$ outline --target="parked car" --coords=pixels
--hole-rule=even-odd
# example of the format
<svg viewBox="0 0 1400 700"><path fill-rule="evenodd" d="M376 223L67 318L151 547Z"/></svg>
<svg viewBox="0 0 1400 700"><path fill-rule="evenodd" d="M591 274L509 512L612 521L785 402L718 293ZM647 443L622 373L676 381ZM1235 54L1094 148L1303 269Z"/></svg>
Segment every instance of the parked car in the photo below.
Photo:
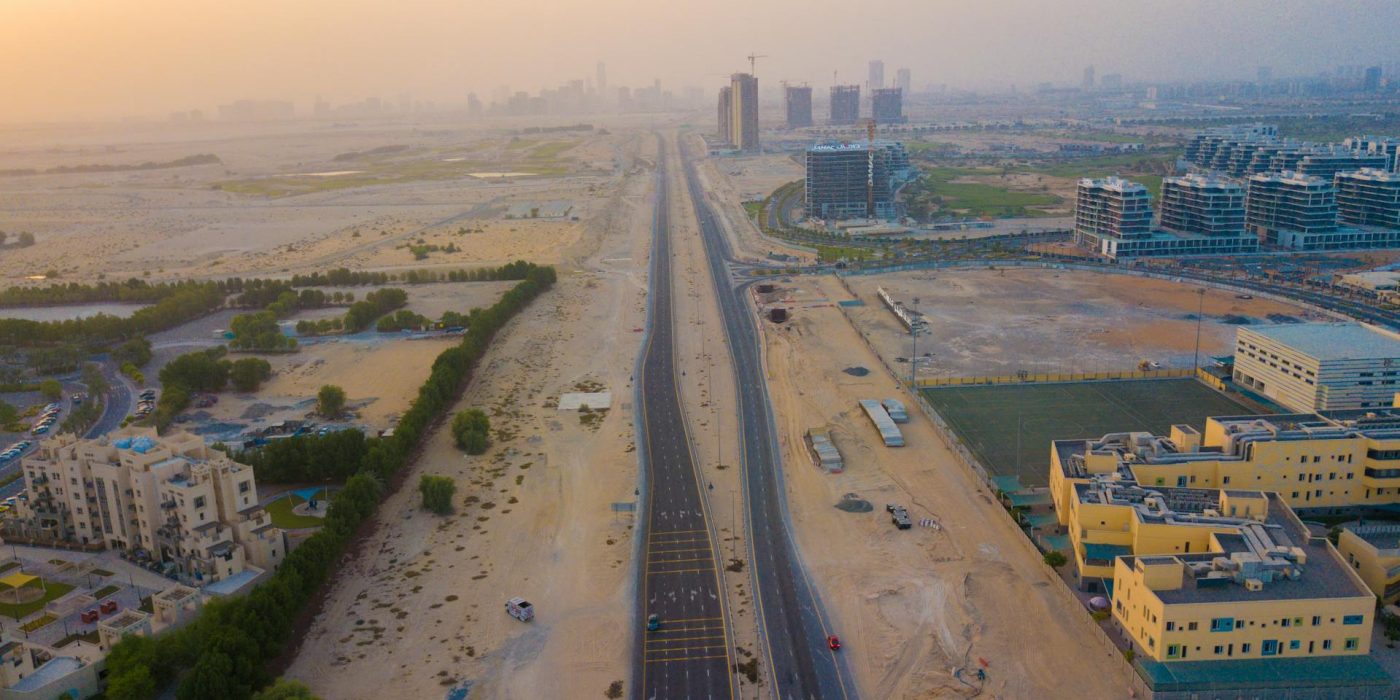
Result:
<svg viewBox="0 0 1400 700"><path fill-rule="evenodd" d="M91 609L82 612L80 618L83 623L96 623L100 617L98 609Z"/></svg>
<svg viewBox="0 0 1400 700"><path fill-rule="evenodd" d="M107 600L102 603L100 607L101 614L114 614L119 608L119 603L115 600Z"/></svg>
<svg viewBox="0 0 1400 700"><path fill-rule="evenodd" d="M828 635L827 640L827 646L833 651L838 651L841 647L841 643L839 639L836 635Z"/></svg>

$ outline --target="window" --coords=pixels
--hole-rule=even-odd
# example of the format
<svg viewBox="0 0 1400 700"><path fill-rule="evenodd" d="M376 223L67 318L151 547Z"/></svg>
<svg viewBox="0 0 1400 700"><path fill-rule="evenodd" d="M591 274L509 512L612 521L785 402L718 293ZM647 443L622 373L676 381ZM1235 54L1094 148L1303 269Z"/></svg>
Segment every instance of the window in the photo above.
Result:
<svg viewBox="0 0 1400 700"><path fill-rule="evenodd" d="M1311 621L1312 626L1317 626L1321 624L1321 616L1313 616Z"/></svg>
<svg viewBox="0 0 1400 700"><path fill-rule="evenodd" d="M1359 647L1359 638L1347 638L1345 641L1344 648L1347 650L1357 650Z"/></svg>
<svg viewBox="0 0 1400 700"><path fill-rule="evenodd" d="M250 481L243 481L239 483L239 493L245 493L249 491L250 485Z"/></svg>
<svg viewBox="0 0 1400 700"><path fill-rule="evenodd" d="M204 496L199 496L194 499L194 507L197 509L201 509L205 507L206 500Z"/></svg>
<svg viewBox="0 0 1400 700"><path fill-rule="evenodd" d="M1247 654L1251 652L1252 648L1252 643L1243 643L1241 646L1241 651L1243 654Z"/></svg>
<svg viewBox="0 0 1400 700"><path fill-rule="evenodd" d="M1325 650L1330 650L1332 647L1332 640L1328 639L1327 640L1323 640L1322 647Z"/></svg>
<svg viewBox="0 0 1400 700"><path fill-rule="evenodd" d="M1211 621L1211 632L1228 632L1234 630L1234 619L1229 617L1225 617L1223 618L1213 618Z"/></svg>
<svg viewBox="0 0 1400 700"><path fill-rule="evenodd" d="M1170 632L1175 630L1175 623L1172 621L1167 621L1165 624L1165 629Z"/></svg>
<svg viewBox="0 0 1400 700"><path fill-rule="evenodd" d="M1291 620L1287 618L1283 618L1279 624L1283 627L1289 627L1291 624Z"/></svg>
<svg viewBox="0 0 1400 700"><path fill-rule="evenodd" d="M1223 654L1224 650L1223 645L1215 645L1213 651L1214 655L1219 655Z"/></svg>
<svg viewBox="0 0 1400 700"><path fill-rule="evenodd" d="M1261 648L1261 655L1266 656L1270 656L1277 655L1279 647L1279 644L1277 640L1263 640Z"/></svg>
<svg viewBox="0 0 1400 700"><path fill-rule="evenodd" d="M1289 645L1289 650L1297 650L1301 648L1301 644L1300 640L1290 640Z"/></svg>
<svg viewBox="0 0 1400 700"><path fill-rule="evenodd" d="M1231 476L1224 476L1222 482L1224 484L1229 484L1231 480Z"/></svg>
<svg viewBox="0 0 1400 700"><path fill-rule="evenodd" d="M1348 615L1343 617L1343 625L1359 625L1364 623L1364 615Z"/></svg>
<svg viewBox="0 0 1400 700"><path fill-rule="evenodd" d="M1167 658L1181 658L1181 649L1180 645L1174 644L1168 646L1167 651Z"/></svg>
<svg viewBox="0 0 1400 700"><path fill-rule="evenodd" d="M1198 623L1194 621L1188 622L1187 629L1190 631L1196 631L1198 628Z"/></svg>

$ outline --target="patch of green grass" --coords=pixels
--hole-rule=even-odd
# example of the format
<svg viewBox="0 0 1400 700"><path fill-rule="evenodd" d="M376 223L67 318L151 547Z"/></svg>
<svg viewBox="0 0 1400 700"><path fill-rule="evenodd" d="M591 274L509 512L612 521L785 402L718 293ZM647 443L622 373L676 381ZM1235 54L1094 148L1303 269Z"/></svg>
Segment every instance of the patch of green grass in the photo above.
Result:
<svg viewBox="0 0 1400 700"><path fill-rule="evenodd" d="M4 564L5 565L0 565L0 575L12 569L20 567L20 563L15 561L11 561Z"/></svg>
<svg viewBox="0 0 1400 700"><path fill-rule="evenodd" d="M1113 432L1148 431L1158 435L1167 434L1174 423L1203 427L1206 417L1222 415L1241 415L1255 412L1192 378L1037 384L1033 383L930 388L921 392L956 433L958 437L992 475L1018 475L1025 486L1046 485L1050 463L1050 446L1053 440L1096 439Z"/></svg>
<svg viewBox="0 0 1400 700"><path fill-rule="evenodd" d="M927 168L919 181L909 186L905 192L912 212L926 208L930 212L953 213L981 217L1022 217L1046 213L1039 208L1061 204L1061 198L1053 194L1016 191L996 185L974 182L953 182L960 177L999 174L1000 170L944 167Z"/></svg>
<svg viewBox="0 0 1400 700"><path fill-rule="evenodd" d="M915 141L905 141L905 148L912 154L925 154L934 155L955 153L960 149L956 144L943 142L915 140Z"/></svg>
<svg viewBox="0 0 1400 700"><path fill-rule="evenodd" d="M121 590L120 586L113 585L109 585L97 590L94 594L94 598L100 600Z"/></svg>
<svg viewBox="0 0 1400 700"><path fill-rule="evenodd" d="M110 577L116 575L112 572L104 569L96 568L90 572L92 575L104 577Z"/></svg>
<svg viewBox="0 0 1400 700"><path fill-rule="evenodd" d="M41 598L26 603L16 604L0 603L0 614L18 620L42 609L47 603L65 595L73 589L72 585L59 582L46 582L46 588L44 594Z"/></svg>
<svg viewBox="0 0 1400 700"><path fill-rule="evenodd" d="M38 618L22 625L22 630L27 633L35 631L56 621L55 617L49 614L46 614Z"/></svg>
<svg viewBox="0 0 1400 700"><path fill-rule="evenodd" d="M550 141L542 144L531 149L527 158L534 160L551 160L557 158L560 154L577 146L579 142L573 141Z"/></svg>
<svg viewBox="0 0 1400 700"><path fill-rule="evenodd" d="M96 628L89 632L83 633L73 633L62 639L53 645L56 648L61 648L78 641L80 641L95 645L99 643L100 637L100 633Z"/></svg>
<svg viewBox="0 0 1400 700"><path fill-rule="evenodd" d="M874 256L874 252L869 248L850 246L839 246L815 245L820 262L835 262L841 260L865 260Z"/></svg>
<svg viewBox="0 0 1400 700"><path fill-rule="evenodd" d="M325 522L323 518L299 515L292 512L295 506L302 501L296 495L289 494L285 497L269 503L266 507L274 526L284 529L299 529L320 527Z"/></svg>

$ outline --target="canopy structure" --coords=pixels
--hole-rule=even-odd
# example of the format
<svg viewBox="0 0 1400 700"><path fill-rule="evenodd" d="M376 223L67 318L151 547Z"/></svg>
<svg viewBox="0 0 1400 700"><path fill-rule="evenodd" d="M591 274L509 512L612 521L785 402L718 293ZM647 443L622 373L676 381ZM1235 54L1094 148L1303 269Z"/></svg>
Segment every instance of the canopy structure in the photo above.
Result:
<svg viewBox="0 0 1400 700"><path fill-rule="evenodd" d="M0 590L17 590L21 588L37 582L42 590L45 588L43 580L39 577L21 572L15 572L0 579Z"/></svg>
<svg viewBox="0 0 1400 700"><path fill-rule="evenodd" d="M292 494L300 498L304 501L310 501L314 499L324 491L325 491L325 487L308 487L291 491Z"/></svg>

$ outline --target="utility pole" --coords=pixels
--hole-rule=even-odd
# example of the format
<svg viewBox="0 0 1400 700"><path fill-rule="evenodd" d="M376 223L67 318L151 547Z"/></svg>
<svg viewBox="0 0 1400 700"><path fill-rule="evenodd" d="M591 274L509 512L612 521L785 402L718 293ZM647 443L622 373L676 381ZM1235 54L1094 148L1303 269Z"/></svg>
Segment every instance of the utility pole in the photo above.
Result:
<svg viewBox="0 0 1400 700"><path fill-rule="evenodd" d="M1199 356L1200 340L1204 298L1206 290L1203 286L1197 290L1199 300L1196 329L1195 348L1193 356L1193 374L1199 371Z"/></svg>

